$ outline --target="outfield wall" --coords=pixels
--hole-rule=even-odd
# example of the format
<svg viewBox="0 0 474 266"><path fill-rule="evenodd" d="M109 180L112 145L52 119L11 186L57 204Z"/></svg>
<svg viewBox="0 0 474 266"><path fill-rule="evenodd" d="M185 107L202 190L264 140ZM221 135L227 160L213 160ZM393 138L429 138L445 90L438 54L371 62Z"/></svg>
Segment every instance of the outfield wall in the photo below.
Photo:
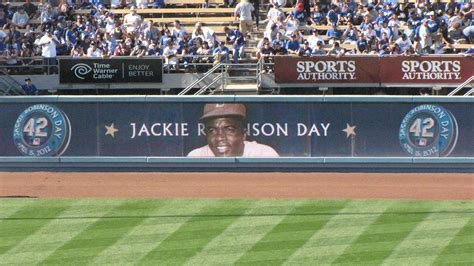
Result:
<svg viewBox="0 0 474 266"><path fill-rule="evenodd" d="M325 169L337 169L341 167L366 168L398 167L419 168L455 168L473 172L474 158L474 97L363 97L319 96L298 97L282 96L263 97L255 96L173 97L145 96L79 97L55 96L51 97L0 97L0 139L0 167L6 168L25 167L93 167L162 168L182 170L186 168L204 168L213 170L236 169L320 168ZM219 109L230 103L242 103L247 109L246 140L271 147L279 157L255 154L259 158L232 157L228 158L186 157L193 149L206 146L208 140L204 126L199 120L205 103L211 103Z"/></svg>

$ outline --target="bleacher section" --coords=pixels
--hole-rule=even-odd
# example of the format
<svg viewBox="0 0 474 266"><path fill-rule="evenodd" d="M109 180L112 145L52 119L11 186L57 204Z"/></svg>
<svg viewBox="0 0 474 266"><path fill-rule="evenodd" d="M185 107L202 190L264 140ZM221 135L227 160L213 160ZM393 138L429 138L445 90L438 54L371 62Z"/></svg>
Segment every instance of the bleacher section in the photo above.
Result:
<svg viewBox="0 0 474 266"><path fill-rule="evenodd" d="M208 0L208 7L204 8L206 0L166 0L166 8L154 8L136 9L136 12L145 20L153 20L154 24L159 28L165 23L169 25L176 20L179 20L188 33L191 33L195 27L196 22L202 22L203 26L211 29L216 33L220 40L225 40L224 26L229 26L233 28L238 27L238 18L234 16L234 8L229 8L224 6L224 0ZM246 39L245 53L249 56L245 58L239 59L239 63L257 63L257 42L262 39L266 24L261 22L257 30L251 34L251 37ZM330 27L326 25L306 25L300 27L304 39L309 38L311 29L317 29L321 37L326 41L330 38L325 34ZM113 12L115 18L123 18L126 14L130 13L130 9L126 8L120 8L118 9L105 9L105 12L109 11ZM443 49L468 49L474 47L474 44L451 44L447 43ZM43 67L42 62L43 58L40 55L32 58L38 63L29 67L40 73ZM40 21L37 17L29 21L35 33L40 33ZM72 11L72 15L90 15L94 11L90 9L76 9ZM268 3L260 6L260 21L264 21L267 14ZM349 50L356 49L356 43L342 43L341 47ZM11 6L20 6L26 2L20 1L15 1L10 3ZM294 7L286 7L281 10L287 13L293 11ZM324 47L325 50L329 50L333 47L327 43ZM342 25L337 27L343 31L348 26ZM27 29L18 29L22 33L26 33ZM409 0L408 3L417 3L417 0ZM450 0L441 0L441 2L447 3ZM38 6L40 3L36 1L32 2ZM400 27L403 30L405 26Z"/></svg>

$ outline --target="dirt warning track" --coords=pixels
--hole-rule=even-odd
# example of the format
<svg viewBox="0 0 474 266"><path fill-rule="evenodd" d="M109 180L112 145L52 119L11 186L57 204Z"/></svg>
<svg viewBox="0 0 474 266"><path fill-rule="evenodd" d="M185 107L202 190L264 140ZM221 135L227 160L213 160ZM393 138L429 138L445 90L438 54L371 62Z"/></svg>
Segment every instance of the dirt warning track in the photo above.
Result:
<svg viewBox="0 0 474 266"><path fill-rule="evenodd" d="M237 198L370 198L403 199L433 199L474 200L474 174L432 173L137 173L133 172L123 173L98 172L94 173L34 172L12 173L0 172L0 196L63 197L214 197Z"/></svg>

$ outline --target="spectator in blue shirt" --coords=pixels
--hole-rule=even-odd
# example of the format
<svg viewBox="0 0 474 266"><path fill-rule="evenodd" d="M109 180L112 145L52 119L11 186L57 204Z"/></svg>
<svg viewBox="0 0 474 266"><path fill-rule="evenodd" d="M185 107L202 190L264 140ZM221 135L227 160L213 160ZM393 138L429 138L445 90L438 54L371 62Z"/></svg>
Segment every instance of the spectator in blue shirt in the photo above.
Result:
<svg viewBox="0 0 474 266"><path fill-rule="evenodd" d="M338 39L339 40L341 38L342 34L341 29L340 31L336 25L332 25L327 31L327 36L334 39Z"/></svg>
<svg viewBox="0 0 474 266"><path fill-rule="evenodd" d="M171 33L169 29L165 29L164 32L165 34L160 38L160 42L162 45L162 47L166 47L168 43L174 41L174 37Z"/></svg>
<svg viewBox="0 0 474 266"><path fill-rule="evenodd" d="M69 48L76 46L77 42L77 37L75 29L75 23L71 23L66 31L65 35L66 43Z"/></svg>
<svg viewBox="0 0 474 266"><path fill-rule="evenodd" d="M434 33L439 29L440 21L435 17L435 13L432 11L433 12L429 12L428 15L429 16L428 25L427 25L431 32Z"/></svg>
<svg viewBox="0 0 474 266"><path fill-rule="evenodd" d="M403 35L404 34L412 41L413 41L415 34L415 29L412 23L412 22L408 21L410 22L407 22L406 27L403 31Z"/></svg>
<svg viewBox="0 0 474 266"><path fill-rule="evenodd" d="M312 53L312 49L309 45L309 42L307 41L306 40L303 44L303 46L300 46L298 53L299 56L310 56Z"/></svg>
<svg viewBox="0 0 474 266"><path fill-rule="evenodd" d="M82 3L79 7L79 9L89 9L93 8L93 4L88 0L84 0L84 2L82 2Z"/></svg>
<svg viewBox="0 0 474 266"><path fill-rule="evenodd" d="M148 49L146 54L149 56L161 56L163 54L163 50L159 47L158 43L154 40L149 44Z"/></svg>
<svg viewBox="0 0 474 266"><path fill-rule="evenodd" d="M411 22L412 24L415 28L419 26L420 24L421 26L421 18L418 17L416 13L417 12L412 12L410 13L410 17L407 21L407 22Z"/></svg>
<svg viewBox="0 0 474 266"><path fill-rule="evenodd" d="M165 7L165 3L164 0L153 0L153 8L161 8Z"/></svg>
<svg viewBox="0 0 474 266"><path fill-rule="evenodd" d="M221 62L221 63L225 63L229 62L229 58L230 50L225 46L225 42L220 42L218 47L214 49L213 54L215 58L214 62L216 63Z"/></svg>
<svg viewBox="0 0 474 266"><path fill-rule="evenodd" d="M390 42L389 37L388 37L386 32L382 32L382 33L379 39L379 51L383 51L387 49L388 49Z"/></svg>
<svg viewBox="0 0 474 266"><path fill-rule="evenodd" d="M370 21L370 17L368 14L364 16L364 20L363 21L360 25L360 27L359 25L360 30L364 31L365 30L370 26L368 25L372 25L372 22Z"/></svg>
<svg viewBox="0 0 474 266"><path fill-rule="evenodd" d="M288 52L288 54L298 54L298 53L300 47L300 43L296 34L292 34L291 36L291 40L289 40L286 44L286 49Z"/></svg>
<svg viewBox="0 0 474 266"><path fill-rule="evenodd" d="M327 19L328 25L337 25L338 23L339 17L338 10L338 6L336 5L332 5L330 10L329 11L327 15Z"/></svg>
<svg viewBox="0 0 474 266"><path fill-rule="evenodd" d="M243 34L237 29L231 29L227 26L224 26L224 31L226 35L226 43L232 45L233 51L233 61L234 63L238 63L238 58L242 56L244 51L245 45L245 40Z"/></svg>
<svg viewBox="0 0 474 266"><path fill-rule="evenodd" d="M378 15L374 22L374 24L375 24L379 26L382 24L387 22L388 20L389 19L385 16L384 15L382 10L381 9L378 13Z"/></svg>
<svg viewBox="0 0 474 266"><path fill-rule="evenodd" d="M358 53L366 53L367 45L367 40L366 40L364 35L362 34L360 34L359 38L356 43L357 45L357 49Z"/></svg>
<svg viewBox="0 0 474 266"><path fill-rule="evenodd" d="M306 14L304 10L303 9L303 4L302 2L298 2L296 5L294 12L293 10L292 13L294 18L298 20L301 25L303 25L306 21Z"/></svg>
<svg viewBox="0 0 474 266"><path fill-rule="evenodd" d="M381 10L382 13L385 19L388 20L393 14L393 9L392 7L396 5L391 5L390 3L386 3Z"/></svg>
<svg viewBox="0 0 474 266"><path fill-rule="evenodd" d="M357 28L356 28L351 24L353 23L348 23L348 26L343 35L344 40L347 41L357 41L357 36L358 32Z"/></svg>
<svg viewBox="0 0 474 266"><path fill-rule="evenodd" d="M27 96L28 95L38 95L38 91L37 88L32 82L30 78L26 78L28 79L25 79L25 84L22 84L21 87Z"/></svg>
<svg viewBox="0 0 474 266"><path fill-rule="evenodd" d="M311 13L310 20L313 25L319 25L323 24L325 18L324 13L320 10L320 6L318 5L316 5Z"/></svg>

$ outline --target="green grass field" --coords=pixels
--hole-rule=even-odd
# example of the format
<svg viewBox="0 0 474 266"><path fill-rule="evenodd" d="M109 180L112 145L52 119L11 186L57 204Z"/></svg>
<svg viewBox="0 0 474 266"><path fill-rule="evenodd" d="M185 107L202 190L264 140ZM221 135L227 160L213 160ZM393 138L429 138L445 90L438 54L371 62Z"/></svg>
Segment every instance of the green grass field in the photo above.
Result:
<svg viewBox="0 0 474 266"><path fill-rule="evenodd" d="M281 264L296 265L301 264L322 265L326 264L395 265L425 265L455 263L474 265L474 201L345 200L285 199L264 199L258 200L236 199L0 199L0 264L98 264L147 264L152 265L173 264L201 265L220 264Z"/></svg>

